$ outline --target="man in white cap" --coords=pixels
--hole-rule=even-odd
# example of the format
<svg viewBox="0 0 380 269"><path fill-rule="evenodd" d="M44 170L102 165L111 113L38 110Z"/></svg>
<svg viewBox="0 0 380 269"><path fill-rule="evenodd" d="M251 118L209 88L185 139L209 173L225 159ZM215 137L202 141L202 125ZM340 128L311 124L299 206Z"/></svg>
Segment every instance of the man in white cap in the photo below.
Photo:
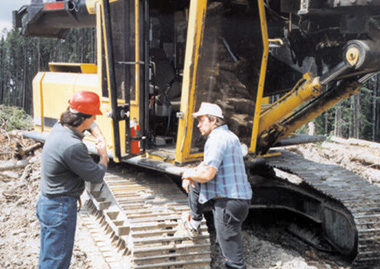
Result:
<svg viewBox="0 0 380 269"><path fill-rule="evenodd" d="M202 136L207 137L204 149L204 158L202 163L195 168L185 170L182 177L182 187L189 193L189 197L190 214L185 216L182 223L185 230L190 238L196 237L199 233L199 229L202 218L202 210L206 203L211 206L214 218L217 240L221 248L224 259L224 263L227 268L237 268L241 269L246 268L244 261L242 246L241 229L242 223L247 218L252 192L251 187L247 179L240 143L238 137L228 129L224 123L224 119L221 108L215 104L203 102L198 112L193 113L193 117L198 118L198 127Z"/></svg>

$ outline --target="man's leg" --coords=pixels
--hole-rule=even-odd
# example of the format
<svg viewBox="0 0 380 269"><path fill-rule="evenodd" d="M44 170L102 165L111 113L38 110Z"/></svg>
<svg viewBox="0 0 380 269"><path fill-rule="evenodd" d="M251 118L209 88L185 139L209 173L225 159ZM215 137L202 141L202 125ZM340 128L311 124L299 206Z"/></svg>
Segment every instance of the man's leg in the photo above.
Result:
<svg viewBox="0 0 380 269"><path fill-rule="evenodd" d="M41 221L40 215L42 214L41 209L41 205L39 204L43 203L44 197L40 196L37 202L36 209L36 213L37 217L40 221L40 228L41 226L40 233L40 250L39 261L39 265L41 265L41 261L43 258L45 252L46 252L44 243L46 239L46 229L45 225Z"/></svg>
<svg viewBox="0 0 380 269"><path fill-rule="evenodd" d="M244 262L242 242L241 231L241 227L248 214L249 205L249 201L245 200L227 199L216 199L214 203L213 210L214 220L217 237L217 240L221 248L225 260L224 261L227 268L234 268L245 269L246 267Z"/></svg>
<svg viewBox="0 0 380 269"><path fill-rule="evenodd" d="M77 204L77 199L72 197L65 196L50 199L41 195L37 205L37 215L41 225L41 245L39 263L39 268L45 269L46 268L69 268L73 248L76 224L77 212L76 214Z"/></svg>
<svg viewBox="0 0 380 269"><path fill-rule="evenodd" d="M200 184L195 182L194 185L196 186L194 187L190 185L190 191L188 195L188 199L190 210L191 219L195 220L196 221L201 221L202 219L203 209L203 205L199 203L199 196L200 188Z"/></svg>
<svg viewBox="0 0 380 269"><path fill-rule="evenodd" d="M195 187L190 186L190 191L188 195L188 201L190 209L190 214L185 212L182 216L181 225L186 233L187 237L192 238L194 238L198 236L200 232L200 227L202 219L202 209L203 205L198 202L199 194L199 189L200 187L198 183L194 183Z"/></svg>

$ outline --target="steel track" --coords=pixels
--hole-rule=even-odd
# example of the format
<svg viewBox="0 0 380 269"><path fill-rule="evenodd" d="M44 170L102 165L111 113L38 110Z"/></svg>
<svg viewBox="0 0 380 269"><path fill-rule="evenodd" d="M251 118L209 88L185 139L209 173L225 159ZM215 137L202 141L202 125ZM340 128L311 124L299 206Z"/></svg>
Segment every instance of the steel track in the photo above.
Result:
<svg viewBox="0 0 380 269"><path fill-rule="evenodd" d="M342 212L343 217L346 214L350 215L347 224L352 220L353 225L350 231L336 231L328 236L334 237L335 236L348 237L356 234L356 241L354 245L356 249L353 250L356 254L353 261L354 268L380 268L380 188L369 183L354 173L336 165L315 163L291 152L281 150L281 155L267 158L268 165L298 176L304 181L302 183L323 194L330 199L323 200L324 208L332 208L337 211ZM330 241L339 240L339 238L332 238ZM335 209L339 204L341 208ZM322 212L323 218L327 218Z"/></svg>
<svg viewBox="0 0 380 269"><path fill-rule="evenodd" d="M175 184L166 176L149 173L122 172L120 168L106 173L105 184L91 185L86 186L93 205L88 208L94 213L103 230L107 231L111 236L111 243L104 240L92 230L103 255L111 268L210 268L210 239L204 219L202 225L202 234L196 240L189 240L184 234L179 224L183 212L189 212L186 197ZM353 264L354 268L380 268L380 189L351 172L338 166L312 162L287 151L281 151L282 155L267 158L267 164L297 176L303 180L301 185L305 186L317 193L321 203L320 222L326 224L329 220L331 225L325 228L327 237L333 243L341 237L354 238L353 249L347 252L354 253ZM337 215L345 220L344 231L334 231L334 219ZM116 252L108 249L110 245L115 246ZM297 187L304 191L305 187Z"/></svg>
<svg viewBox="0 0 380 269"><path fill-rule="evenodd" d="M100 235L99 230L94 227L90 230L102 254L110 268L210 268L210 238L204 218L201 227L201 234L196 238L191 240L187 238L180 224L182 215L189 212L186 197L172 180L166 176L140 172L124 172L117 168L106 173L104 184L86 185L86 190L91 200L87 208L97 220L98 225L111 236L107 239ZM93 221L88 221L89 227L94 226ZM112 244L114 249L109 249Z"/></svg>

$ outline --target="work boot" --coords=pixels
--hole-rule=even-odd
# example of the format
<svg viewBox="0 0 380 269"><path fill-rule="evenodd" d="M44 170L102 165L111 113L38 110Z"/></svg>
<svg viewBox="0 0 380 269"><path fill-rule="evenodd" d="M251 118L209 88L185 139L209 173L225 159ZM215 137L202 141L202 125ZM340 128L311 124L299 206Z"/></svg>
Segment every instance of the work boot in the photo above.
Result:
<svg viewBox="0 0 380 269"><path fill-rule="evenodd" d="M188 213L183 213L182 216L180 224L181 227L185 233L185 234L189 239L193 239L199 235L200 233L200 225L196 226L198 227L193 227L193 225L191 223L191 215Z"/></svg>

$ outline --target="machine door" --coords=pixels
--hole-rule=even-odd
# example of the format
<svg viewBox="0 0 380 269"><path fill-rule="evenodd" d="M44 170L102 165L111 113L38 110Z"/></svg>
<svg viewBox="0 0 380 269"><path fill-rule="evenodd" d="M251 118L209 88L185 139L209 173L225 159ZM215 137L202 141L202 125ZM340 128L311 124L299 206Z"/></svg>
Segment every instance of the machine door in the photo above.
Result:
<svg viewBox="0 0 380 269"><path fill-rule="evenodd" d="M249 145L251 136L255 107L256 88L247 86L246 78L241 75L244 68L251 69L252 85L257 85L258 78L252 67L245 67L243 59L253 56L246 53L262 53L258 48L249 47L254 42L247 42L253 40L259 26L257 19L255 25L253 18L258 18L257 12L247 13L247 6L234 6L235 14L229 12L231 6L223 2L217 2L202 0L192 0L190 6L183 83L182 89L181 104L182 117L179 121L179 129L177 139L176 162L181 163L201 158L203 151L205 140L201 135L197 127L197 121L193 119L191 114L199 109L202 102L217 103L222 109L229 129L239 136L241 142Z"/></svg>
<svg viewBox="0 0 380 269"><path fill-rule="evenodd" d="M136 0L121 0L115 1L103 0L102 15L102 22L104 46L103 51L104 72L107 83L104 83L107 87L105 95L109 96L112 109L114 155L117 159L131 157L144 152L144 144L143 142L145 125L144 110L145 71L145 43L143 39L144 33L144 1Z"/></svg>

